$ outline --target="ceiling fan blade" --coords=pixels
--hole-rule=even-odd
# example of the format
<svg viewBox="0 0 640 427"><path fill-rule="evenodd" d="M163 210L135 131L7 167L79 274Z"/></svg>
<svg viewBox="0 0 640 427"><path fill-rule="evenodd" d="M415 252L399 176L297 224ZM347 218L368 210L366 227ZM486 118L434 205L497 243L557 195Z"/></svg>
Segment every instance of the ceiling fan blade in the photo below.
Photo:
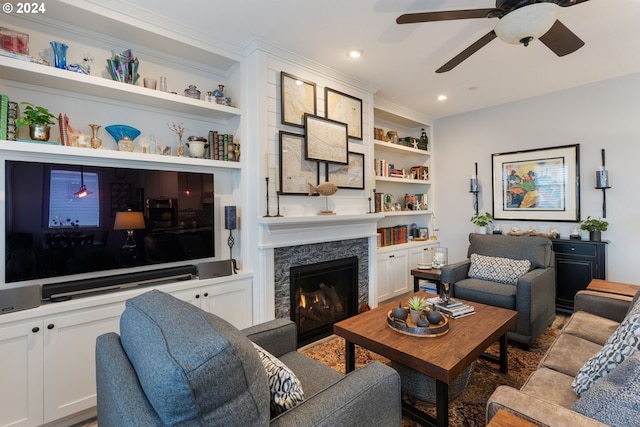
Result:
<svg viewBox="0 0 640 427"><path fill-rule="evenodd" d="M483 18L487 18L492 13L496 11L496 9L473 9L469 10L460 10L444 11L428 12L404 14L396 19L396 24L402 24L453 20Z"/></svg>
<svg viewBox="0 0 640 427"><path fill-rule="evenodd" d="M538 39L558 56L561 57L574 52L583 46L586 43L557 19L549 31Z"/></svg>
<svg viewBox="0 0 640 427"><path fill-rule="evenodd" d="M446 72L451 70L468 58L473 54L486 45L491 41L497 37L495 31L492 30L484 36L475 42L438 69L437 68L436 73L441 73Z"/></svg>
<svg viewBox="0 0 640 427"><path fill-rule="evenodd" d="M558 2L558 6L562 7L566 7L573 6L587 1L589 0L562 0Z"/></svg>

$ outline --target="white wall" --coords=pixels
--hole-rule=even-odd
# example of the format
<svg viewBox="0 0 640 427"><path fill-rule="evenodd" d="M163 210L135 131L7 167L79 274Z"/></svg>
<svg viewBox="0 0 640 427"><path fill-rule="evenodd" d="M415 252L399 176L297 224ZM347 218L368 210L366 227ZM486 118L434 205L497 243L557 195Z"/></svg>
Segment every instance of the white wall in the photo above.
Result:
<svg viewBox="0 0 640 427"><path fill-rule="evenodd" d="M609 240L607 260L607 280L640 284L640 198L636 173L640 148L640 74L635 74L520 101L437 120L434 127L434 154L437 160L434 165L438 184L434 191L437 202L436 219L441 245L449 248L449 262L465 259L469 233L475 229L469 220L474 211L468 182L474 170L474 162L478 162L481 188L479 210L492 212L491 175L491 154L580 143L580 168L581 218L602 216L602 190L595 190L595 172L601 163L601 149L606 149L606 166L612 188L606 192L608 230L603 233L603 240ZM543 232L549 232L551 227L556 227L562 238L568 238L571 228L578 226L575 222L496 221L508 230L514 224L526 231L533 225Z"/></svg>

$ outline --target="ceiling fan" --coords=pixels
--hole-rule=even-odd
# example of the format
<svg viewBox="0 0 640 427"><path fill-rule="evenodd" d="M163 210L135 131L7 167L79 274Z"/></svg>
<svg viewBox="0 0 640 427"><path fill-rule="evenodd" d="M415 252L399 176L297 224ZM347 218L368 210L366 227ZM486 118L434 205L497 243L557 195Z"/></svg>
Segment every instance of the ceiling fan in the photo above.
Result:
<svg viewBox="0 0 640 427"><path fill-rule="evenodd" d="M528 45L533 39L538 39L558 56L563 56L574 52L583 46L584 42L556 18L559 8L572 6L589 0L496 0L496 8L442 11L404 14L396 19L397 24L416 23L479 18L500 18L495 28L461 52L437 70L436 74L450 71L497 37L508 43Z"/></svg>

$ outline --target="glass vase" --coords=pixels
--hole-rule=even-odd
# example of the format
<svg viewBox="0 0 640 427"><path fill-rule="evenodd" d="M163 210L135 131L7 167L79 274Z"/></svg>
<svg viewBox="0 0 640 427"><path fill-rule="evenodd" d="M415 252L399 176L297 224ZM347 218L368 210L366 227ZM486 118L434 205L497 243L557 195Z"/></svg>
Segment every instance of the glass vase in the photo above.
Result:
<svg viewBox="0 0 640 427"><path fill-rule="evenodd" d="M66 69L66 56L68 47L65 43L55 41L51 41L50 44L52 48L54 59L54 64L56 68L62 69Z"/></svg>
<svg viewBox="0 0 640 427"><path fill-rule="evenodd" d="M101 139L98 136L98 131L101 126L96 124L89 124L92 130L92 136L90 142L92 148L96 149L101 147L102 143Z"/></svg>

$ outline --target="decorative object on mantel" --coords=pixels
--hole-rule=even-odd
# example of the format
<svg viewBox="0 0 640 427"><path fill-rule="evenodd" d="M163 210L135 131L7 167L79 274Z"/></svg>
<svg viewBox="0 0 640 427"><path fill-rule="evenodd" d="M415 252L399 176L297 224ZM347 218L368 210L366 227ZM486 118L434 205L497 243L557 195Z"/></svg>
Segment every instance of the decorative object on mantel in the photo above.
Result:
<svg viewBox="0 0 640 427"><path fill-rule="evenodd" d="M540 236L552 238L556 238L558 237L557 230L556 232L552 231L550 233L546 233L540 232L534 229L532 229L525 231L519 231L516 226L516 230L511 229L513 230L509 232L508 231L508 235L517 236Z"/></svg>
<svg viewBox="0 0 640 427"><path fill-rule="evenodd" d="M315 186L308 182L309 190L308 196L312 196L317 193L318 194L325 197L325 210L321 211L319 215L335 215L335 212L328 209L328 196L335 194L338 190L338 187L334 183L326 182L319 185Z"/></svg>
<svg viewBox="0 0 640 427"><path fill-rule="evenodd" d="M181 157L185 156L184 155L184 146L182 140L183 135L186 130L189 130L183 126L183 123L175 124L177 123L173 123L170 125L168 124L169 128L178 136L178 140L177 155Z"/></svg>
<svg viewBox="0 0 640 427"><path fill-rule="evenodd" d="M134 148L134 144L133 140L139 136L141 132L137 129L130 126L117 124L119 125L114 125L106 126L105 129L112 137L117 143L118 147L118 151L122 151L133 152Z"/></svg>
<svg viewBox="0 0 640 427"><path fill-rule="evenodd" d="M477 216L479 212L478 207L478 198L479 190L478 177L477 179L478 173L478 165L476 161L475 163L475 174L471 176L470 185L470 192L473 194L474 206L475 215Z"/></svg>
<svg viewBox="0 0 640 427"><path fill-rule="evenodd" d="M596 184L595 189L602 189L603 199L603 203L602 207L603 213L603 218L606 218L606 190L611 188L609 181L608 172L605 168L605 150L601 148L601 152L602 166L596 172Z"/></svg>
<svg viewBox="0 0 640 427"><path fill-rule="evenodd" d="M209 146L208 142L206 137L189 136L186 144L189 150L189 153L191 157L199 158L203 158L205 151Z"/></svg>
<svg viewBox="0 0 640 427"><path fill-rule="evenodd" d="M127 83L135 85L139 77L138 71L139 69L139 63L138 59L133 57L131 49L129 49L119 54L112 52L112 57L107 60L107 69L112 79L116 81Z"/></svg>
<svg viewBox="0 0 640 427"><path fill-rule="evenodd" d="M266 215L263 216L265 217L272 217L269 212L269 177L267 177L265 178L266 182Z"/></svg>
<svg viewBox="0 0 640 427"><path fill-rule="evenodd" d="M580 222L580 229L589 231L591 241L601 241L601 233L607 230L609 224L606 220L591 218L590 216L586 216L588 217Z"/></svg>
<svg viewBox="0 0 640 427"><path fill-rule="evenodd" d="M224 206L225 218L225 229L229 230L229 236L227 240L228 245L230 250L230 261L232 265L234 275L237 274L237 266L236 261L232 255L232 248L234 244L234 239L232 235L232 230L237 228L237 215L236 206Z"/></svg>
<svg viewBox="0 0 640 427"><path fill-rule="evenodd" d="M36 106L28 102L21 102L20 105L24 105L26 106L23 111L23 116L16 119L15 123L17 129L24 127L29 126L30 138L37 141L48 141L50 137L50 125L55 124L56 117L45 108L40 106Z"/></svg>
<svg viewBox="0 0 640 427"><path fill-rule="evenodd" d="M64 43L56 41L51 41L50 44L52 49L54 60L54 64L55 68L63 69L67 69L66 58L68 47L69 46Z"/></svg>
<svg viewBox="0 0 640 427"><path fill-rule="evenodd" d="M90 142L92 148L97 149L101 147L102 143L101 139L98 136L98 131L101 126L96 124L89 124L92 130L92 136Z"/></svg>
<svg viewBox="0 0 640 427"><path fill-rule="evenodd" d="M187 89L184 90L184 96L199 100L201 96L201 92L197 89L195 85L189 85Z"/></svg>

